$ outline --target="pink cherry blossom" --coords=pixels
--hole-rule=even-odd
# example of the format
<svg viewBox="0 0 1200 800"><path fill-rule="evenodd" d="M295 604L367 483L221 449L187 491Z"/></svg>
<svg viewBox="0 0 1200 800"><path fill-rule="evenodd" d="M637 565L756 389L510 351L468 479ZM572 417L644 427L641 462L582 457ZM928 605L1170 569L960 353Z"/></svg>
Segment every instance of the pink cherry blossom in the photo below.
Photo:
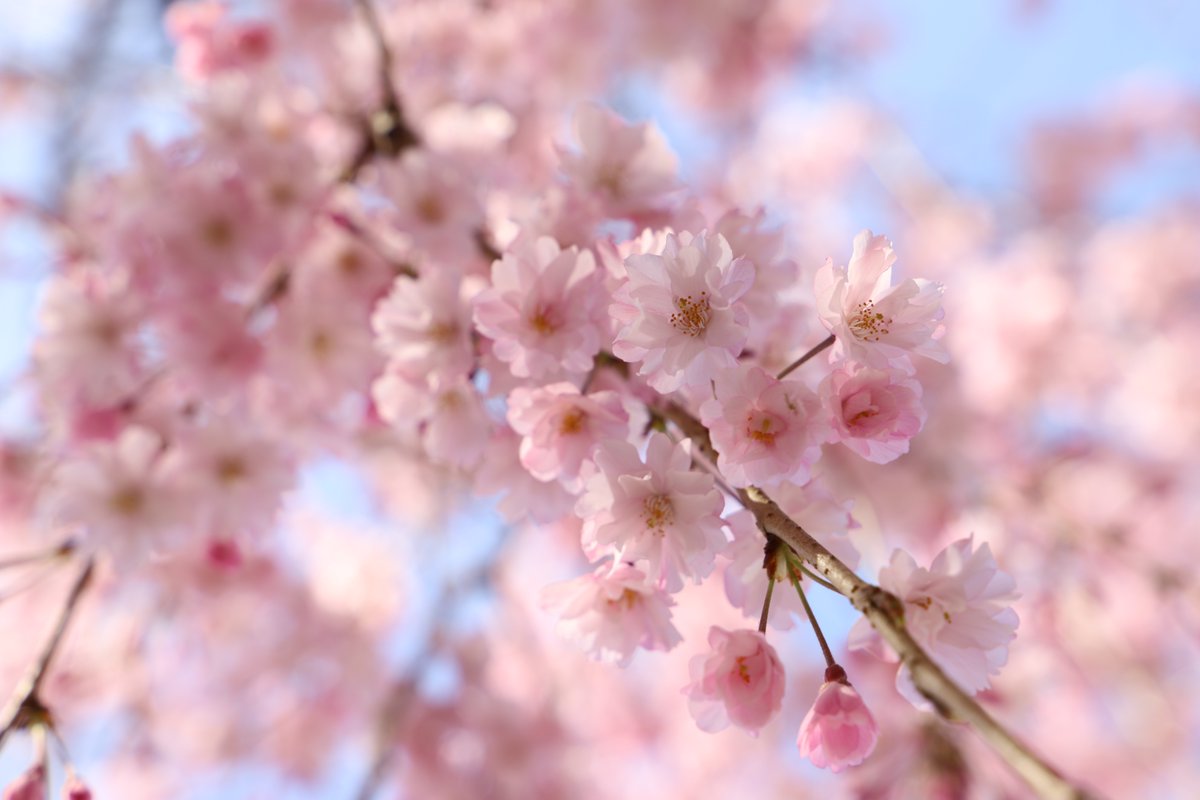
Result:
<svg viewBox="0 0 1200 800"><path fill-rule="evenodd" d="M801 723L797 743L801 756L808 758L816 767L827 768L836 773L848 767L860 764L873 753L878 737L878 725L857 691L846 681L844 669L835 665L827 670L825 683L821 686L813 705Z"/></svg>
<svg viewBox="0 0 1200 800"><path fill-rule="evenodd" d="M602 440L610 438L624 439L629 433L629 415L619 395L611 391L600 391L581 396L578 388L568 383L557 383L533 389L515 388L509 396L508 420L513 429L523 436L520 449L520 462L537 480L548 481L559 480L570 488L579 478L581 467Z"/></svg>
<svg viewBox="0 0 1200 800"><path fill-rule="evenodd" d="M833 371L823 383L820 392L833 426L833 438L864 458L875 463L887 463L908 452L910 439L922 428L926 415L921 400L921 386L906 373L894 370L854 369L843 366Z"/></svg>
<svg viewBox="0 0 1200 800"><path fill-rule="evenodd" d="M893 366L910 370L909 354L916 354L944 363L949 359L940 341L944 328L938 323L944 314L940 306L942 284L913 278L892 286L892 270L896 257L889 240L865 230L855 237L852 255L848 266L835 268L831 259L816 273L815 284L817 310L824 325L836 338L833 355L853 359L875 367Z"/></svg>
<svg viewBox="0 0 1200 800"><path fill-rule="evenodd" d="M662 253L633 255L625 260L628 279L615 293L610 313L622 326L613 345L612 352L625 361L640 363L638 372L659 392L672 392L685 385L702 386L722 368L734 366L748 334L748 313L739 300L748 291L754 280L754 265L742 258L734 259L727 241L720 235L682 233L668 236Z"/></svg>
<svg viewBox="0 0 1200 800"><path fill-rule="evenodd" d="M399 430L418 434L425 454L436 463L468 469L478 463L490 438L492 423L478 391L465 375L448 378L435 374L423 379L415 379L390 368L373 384L372 395L380 415Z"/></svg>
<svg viewBox="0 0 1200 800"><path fill-rule="evenodd" d="M603 564L590 574L544 587L542 595L542 607L558 612L560 619L557 629L561 635L585 649L593 658L626 666L636 649L669 650L682 640L671 621L670 607L675 604L664 590L648 585L643 572L627 564L618 563L614 565Z"/></svg>
<svg viewBox="0 0 1200 800"><path fill-rule="evenodd" d="M90 789L77 775L71 775L63 785L62 794L63 800L92 800L92 794Z"/></svg>
<svg viewBox="0 0 1200 800"><path fill-rule="evenodd" d="M35 764L29 768L5 788L3 800L44 800L48 791L44 767L40 764Z"/></svg>
<svg viewBox="0 0 1200 800"><path fill-rule="evenodd" d="M171 454L173 465L181 476L181 483L198 507L193 517L193 524L206 535L223 537L261 533L270 527L281 504L283 495L294 483L295 469L291 455L277 439L229 419L214 419L203 427L187 431Z"/></svg>
<svg viewBox="0 0 1200 800"><path fill-rule="evenodd" d="M701 419L710 430L712 441L719 453L718 467L732 486L745 487L752 485L773 486L785 481L802 484L810 479L812 466L821 456L821 442L827 437L828 423L820 412L818 398L797 379L778 380L758 366L747 364L719 373L714 383L715 397L704 402L700 409Z"/></svg>
<svg viewBox="0 0 1200 800"><path fill-rule="evenodd" d="M690 663L691 683L682 690L689 697L689 711L701 729L707 732L717 732L732 724L756 735L780 710L785 689L786 677L783 665L775 650L758 631L748 630L729 631L713 625L707 635L711 653L695 656Z"/></svg>
<svg viewBox="0 0 1200 800"><path fill-rule="evenodd" d="M133 560L162 544L166 536L181 525L188 514L178 471L170 469L169 459L164 459L164 442L158 434L145 428L132 427L123 431L115 441L95 443L60 466L53 476L44 511L56 523L83 526L90 544L99 549L112 551L123 560Z"/></svg>
<svg viewBox="0 0 1200 800"><path fill-rule="evenodd" d="M558 482L544 482L535 478L522 465L519 456L521 437L507 425L501 425L493 432L481 463L474 476L474 489L477 494L486 496L503 493L503 497L497 502L497 509L508 522L516 522L527 517L538 523L549 523L571 512L575 500Z"/></svg>
<svg viewBox="0 0 1200 800"><path fill-rule="evenodd" d="M139 324L143 312L142 305L123 279L88 271L83 271L67 276L59 276L49 282L40 314L42 335L37 344L36 365L42 384L56 393L64 392L87 404L104 404L119 400L135 386L139 376L140 346L138 342Z"/></svg>
<svg viewBox="0 0 1200 800"><path fill-rule="evenodd" d="M581 153L562 152L562 169L576 186L599 197L612 217L622 217L643 213L662 204L668 194L678 188L676 159L659 131L650 124L629 124L610 111L594 104L580 105L575 115L576 131L582 147Z"/></svg>
<svg viewBox="0 0 1200 800"><path fill-rule="evenodd" d="M414 377L424 376L434 373L452 378L469 372L474 362L471 340L470 306L462 299L462 282L455 276L435 269L417 278L398 277L387 296L376 307L371 319L378 347L389 359L389 367Z"/></svg>
<svg viewBox="0 0 1200 800"><path fill-rule="evenodd" d="M178 46L176 65L180 73L191 81L202 81L221 71L232 71L250 66L261 61L270 55L274 47L273 31L265 23L228 20L226 4L210 0L199 2L176 3L168 7L165 18L167 31Z"/></svg>
<svg viewBox="0 0 1200 800"><path fill-rule="evenodd" d="M691 452L683 445L674 443L664 434L656 432L649 437L644 463L633 444L619 439L602 443L593 457L598 472L588 479L575 512L584 519L585 552L592 556L614 549L616 558L643 566L650 582L662 582L669 592L682 588L684 576L698 582L711 572L716 552L726 544L719 515L724 503L711 475L691 469Z"/></svg>
<svg viewBox="0 0 1200 800"><path fill-rule="evenodd" d="M889 565L880 570L878 585L897 596L904 604L906 628L958 685L971 694L989 687L989 676L997 674L1008 658L1008 644L1015 636L1019 618L1009 605L1018 597L1013 578L999 569L987 543L976 549L972 536L955 542L941 551L928 569L919 566L909 554L901 550L894 551ZM881 643L864 617L857 622L850 636L850 647L882 653ZM906 666L901 666L896 682L898 691L915 705L924 708L929 704L915 689Z"/></svg>
<svg viewBox="0 0 1200 800"><path fill-rule="evenodd" d="M508 365L516 377L543 379L565 373L583 374L592 368L594 357L601 347L601 335L607 333L608 319L602 272L597 269L592 253L573 248L562 250L552 238L542 237L532 242L523 241L492 265L492 287L478 295L475 301L474 319L479 331L494 340L493 353Z"/></svg>

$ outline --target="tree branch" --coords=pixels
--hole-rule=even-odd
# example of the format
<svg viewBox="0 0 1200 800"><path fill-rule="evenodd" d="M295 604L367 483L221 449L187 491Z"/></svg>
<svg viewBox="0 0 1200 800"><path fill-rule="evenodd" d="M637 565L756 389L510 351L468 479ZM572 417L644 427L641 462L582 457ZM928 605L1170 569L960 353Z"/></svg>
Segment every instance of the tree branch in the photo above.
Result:
<svg viewBox="0 0 1200 800"><path fill-rule="evenodd" d="M796 360L783 369L776 377L781 380L793 371L798 368L821 352L834 344L837 339L832 333L825 339Z"/></svg>
<svg viewBox="0 0 1200 800"><path fill-rule="evenodd" d="M80 599L93 576L95 561L90 558L70 589L51 636L43 648L41 654L18 685L0 717L4 722L0 730L0 749L11 731L24 728L35 722L50 722L49 711L39 698L39 691Z"/></svg>
<svg viewBox="0 0 1200 800"><path fill-rule="evenodd" d="M954 683L906 630L903 605L897 597L865 581L812 537L759 488L738 489L738 496L744 507L751 511L764 532L778 537L788 544L797 556L823 576L835 590L847 597L855 609L862 613L908 668L918 691L931 702L940 715L950 721L963 721L973 726L982 738L1041 797L1056 800L1082 800L1090 795L1066 779L997 721L981 706ZM690 438L699 450L716 465L718 454L704 425L679 404L669 403L659 411Z"/></svg>

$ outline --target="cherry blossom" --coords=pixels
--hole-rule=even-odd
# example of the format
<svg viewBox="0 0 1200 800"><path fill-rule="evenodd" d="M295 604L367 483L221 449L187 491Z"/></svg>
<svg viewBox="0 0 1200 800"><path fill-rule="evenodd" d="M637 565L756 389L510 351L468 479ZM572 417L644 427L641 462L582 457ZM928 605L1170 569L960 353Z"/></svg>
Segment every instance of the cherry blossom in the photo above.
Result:
<svg viewBox="0 0 1200 800"><path fill-rule="evenodd" d="M926 415L921 399L921 386L904 372L839 367L826 378L820 390L823 402L832 421L833 438L867 460L877 463L889 463L908 451L909 441L923 426Z"/></svg>
<svg viewBox="0 0 1200 800"><path fill-rule="evenodd" d="M90 543L118 554L125 561L143 557L184 521L180 500L184 497L179 472L171 469L169 459L164 459L164 441L158 434L145 428L129 427L115 441L95 443L59 467L53 475L52 491L47 495L45 513L58 524L83 525Z"/></svg>
<svg viewBox="0 0 1200 800"><path fill-rule="evenodd" d="M30 767L15 780L6 787L4 793L4 800L44 800L48 791L44 767L39 763Z"/></svg>
<svg viewBox="0 0 1200 800"><path fill-rule="evenodd" d="M834 353L877 367L908 368L908 354L916 354L944 363L948 360L948 355L939 340L943 334L940 284L921 279L909 279L892 286L892 272L896 257L889 240L865 230L855 237L852 255L848 266L835 268L831 259L816 273L815 284L817 309L822 322L836 338Z"/></svg>
<svg viewBox="0 0 1200 800"><path fill-rule="evenodd" d="M821 445L829 429L815 394L798 380L777 380L760 367L748 364L720 373L714 382L714 397L701 405L700 418L710 430L713 443L719 452L718 467L732 486L745 487L756 484L771 486L786 481L802 484L809 480L812 466L821 457Z"/></svg>
<svg viewBox="0 0 1200 800"><path fill-rule="evenodd" d="M377 305L372 316L372 325L379 348L388 357L390 367L414 377L436 374L452 377L468 373L474 361L471 340L470 307L462 298L462 287L459 281L439 271L432 271L418 278L400 277L396 279L387 297Z"/></svg>
<svg viewBox="0 0 1200 800"><path fill-rule="evenodd" d="M601 444L594 456L597 473L587 480L575 512L584 519L585 551L593 556L613 549L615 558L642 566L650 582L662 582L669 592L681 589L684 576L699 581L711 572L716 552L726 543L719 514L724 504L711 476L692 470L689 450L661 433L654 433L648 438L644 463L631 443L612 439Z"/></svg>
<svg viewBox="0 0 1200 800"><path fill-rule="evenodd" d="M549 585L542 592L543 607L556 611L560 618L557 629L561 635L577 644L598 660L628 665L636 649L669 650L682 640L671 621L670 607L675 605L664 590L647 585L645 574L631 565L618 563L601 565L594 572L576 579Z"/></svg>
<svg viewBox="0 0 1200 800"><path fill-rule="evenodd" d="M676 159L658 130L649 124L630 125L608 110L593 104L582 104L575 114L576 129L582 148L580 153L562 152L562 168L575 185L601 198L610 216L622 217L651 210L662 203L670 193L679 187Z"/></svg>
<svg viewBox="0 0 1200 800"><path fill-rule="evenodd" d="M493 353L519 377L544 379L563 373L581 374L590 370L607 326L607 301L600 272L590 251L581 252L573 247L563 251L553 239L542 237L534 242L521 242L492 265L492 289L483 292L475 298L474 317L479 331L494 340Z"/></svg>
<svg viewBox="0 0 1200 800"><path fill-rule="evenodd" d="M691 683L683 689L689 700L689 710L699 727L706 732L720 731L732 724L755 735L778 713L782 705L786 679L783 665L774 649L760 632L749 630L727 630L718 626L711 626L708 636L711 653L695 656L690 663Z"/></svg>
<svg viewBox="0 0 1200 800"><path fill-rule="evenodd" d="M629 415L619 395L611 391L600 391L584 395L572 383L556 383L534 389L520 388L513 390L509 397L508 420L513 429L523 436L520 448L520 462L536 479L544 481L560 480L569 488L577 482L584 462L590 458L595 447L606 438L625 438L629 429Z"/></svg>
<svg viewBox="0 0 1200 800"><path fill-rule="evenodd" d="M754 279L754 266L742 258L734 259L727 241L721 235L681 233L668 236L662 253L633 255L624 261L629 279L615 292L610 313L622 326L613 344L613 353L624 360L639 363L639 372L658 392L672 392L685 385L696 386L709 381L721 368L734 366L747 337L748 313L739 300L749 289Z"/></svg>
<svg viewBox="0 0 1200 800"><path fill-rule="evenodd" d="M880 570L879 586L896 595L904 604L906 628L957 684L973 694L989 687L989 676L998 674L1008 657L1008 645L1015 636L1019 618L1009 605L1018 597L1013 578L999 568L987 543L977 548L972 536L954 542L939 553L929 568L920 567L909 554L901 550L894 551L889 564ZM851 648L882 652L881 644L865 619L859 620L851 634ZM926 708L930 704L914 688L907 666L901 666L896 679L897 690L916 706Z"/></svg>
<svg viewBox="0 0 1200 800"><path fill-rule="evenodd" d="M92 794L90 789L77 775L71 775L64 784L62 789L63 800L92 800Z"/></svg>
<svg viewBox="0 0 1200 800"><path fill-rule="evenodd" d="M818 767L827 768L836 773L848 767L860 764L873 753L878 737L878 725L858 692L849 684L841 667L835 665L827 670L826 680L819 689L816 699L801 724L797 741L800 754Z"/></svg>

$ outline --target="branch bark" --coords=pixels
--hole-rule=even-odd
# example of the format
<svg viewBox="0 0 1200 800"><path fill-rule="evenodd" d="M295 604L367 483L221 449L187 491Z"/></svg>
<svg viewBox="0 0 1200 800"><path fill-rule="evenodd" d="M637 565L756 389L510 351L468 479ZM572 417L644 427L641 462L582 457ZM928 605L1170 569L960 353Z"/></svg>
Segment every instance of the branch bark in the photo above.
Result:
<svg viewBox="0 0 1200 800"><path fill-rule="evenodd" d="M969 723L997 754L1041 797L1050 800L1084 800L1092 795L1072 783L990 715L983 707L954 683L906 630L903 604L896 596L864 580L820 544L760 489L753 487L737 491L739 501L753 513L760 528L786 542L801 559L822 575L835 590L848 598L853 607L863 614L909 669L916 688L946 720ZM704 425L681 406L671 402L659 411L688 437L702 454L716 466L718 454Z"/></svg>
<svg viewBox="0 0 1200 800"><path fill-rule="evenodd" d="M49 711L39 698L39 691L62 641L69 623L80 600L93 575L95 562L90 558L70 589L51 635L42 650L40 655L18 685L0 717L4 721L0 731L0 749L12 731L24 728L35 722L50 722Z"/></svg>

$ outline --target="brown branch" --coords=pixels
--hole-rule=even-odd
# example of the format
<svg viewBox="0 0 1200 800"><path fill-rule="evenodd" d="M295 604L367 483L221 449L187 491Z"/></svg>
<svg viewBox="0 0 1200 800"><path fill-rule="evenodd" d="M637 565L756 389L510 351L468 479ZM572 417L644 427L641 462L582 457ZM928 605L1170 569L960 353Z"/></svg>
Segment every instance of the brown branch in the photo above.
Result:
<svg viewBox="0 0 1200 800"><path fill-rule="evenodd" d="M51 721L50 713L39 697L39 691L62 641L68 625L83 593L92 578L95 564L94 560L90 558L70 589L51 636L43 648L40 655L17 686L12 697L0 715L4 722L0 730L0 749L11 731L25 728L37 722L47 723Z"/></svg>
<svg viewBox="0 0 1200 800"><path fill-rule="evenodd" d="M1058 800L1080 800L1092 796L1073 784L991 716L984 708L955 684L906 630L903 605L897 597L865 581L812 537L759 488L738 490L739 501L753 514L764 533L777 536L790 546L800 559L814 568L870 622L910 671L915 686L944 719L969 723L993 749L1040 797ZM659 412L678 427L714 465L718 454L704 425L681 406L670 402Z"/></svg>
<svg viewBox="0 0 1200 800"><path fill-rule="evenodd" d="M793 371L821 352L834 344L837 339L832 333L825 339L806 353L783 369L776 377L781 380Z"/></svg>

